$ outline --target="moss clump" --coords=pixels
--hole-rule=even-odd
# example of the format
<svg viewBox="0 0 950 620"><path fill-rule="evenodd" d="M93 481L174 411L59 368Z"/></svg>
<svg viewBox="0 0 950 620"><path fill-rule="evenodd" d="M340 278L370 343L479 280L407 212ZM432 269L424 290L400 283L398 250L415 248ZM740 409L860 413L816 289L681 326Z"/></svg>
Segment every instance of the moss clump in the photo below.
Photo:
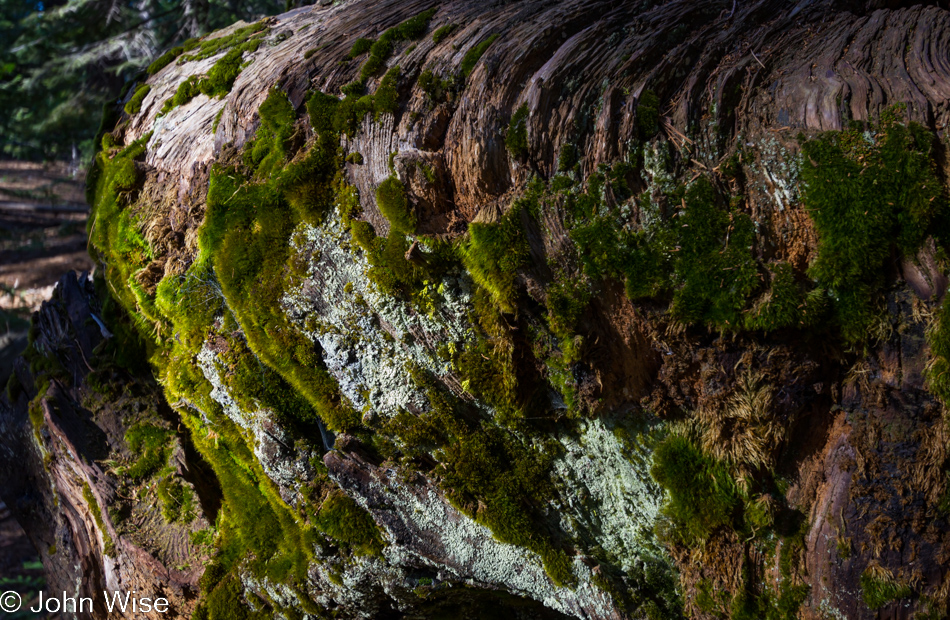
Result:
<svg viewBox="0 0 950 620"><path fill-rule="evenodd" d="M436 45L446 38L458 28L458 24L450 23L451 24L446 24L433 31L432 40Z"/></svg>
<svg viewBox="0 0 950 620"><path fill-rule="evenodd" d="M440 102L445 100L450 92L456 87L456 80L453 78L441 78L434 73L431 69L425 69L420 75L417 82L418 86L425 92L429 99L435 102Z"/></svg>
<svg viewBox="0 0 950 620"><path fill-rule="evenodd" d="M126 156L119 156L114 159L112 163L112 187L118 191L129 191L135 188L138 182L138 174L133 159Z"/></svg>
<svg viewBox="0 0 950 620"><path fill-rule="evenodd" d="M211 67L206 77L191 76L179 85L174 96L165 102L160 114L165 114L174 108L189 102L200 93L212 97L220 98L230 92L236 79L246 65L243 59L244 52L255 52L263 41L256 37L248 40L249 34L245 37L239 37L233 40L229 37L221 38L231 42L208 47L208 52L199 51L196 55L183 57L187 60L208 57L220 50L235 45L229 50ZM245 30L241 28L238 32Z"/></svg>
<svg viewBox="0 0 950 620"><path fill-rule="evenodd" d="M245 149L243 156L244 165L255 171L255 176L260 179L268 179L278 167L282 167L289 155L296 113L285 93L273 87L259 109L258 114L261 120L261 127Z"/></svg>
<svg viewBox="0 0 950 620"><path fill-rule="evenodd" d="M945 404L950 403L950 310L946 298L936 313L933 322L929 327L926 334L930 351L928 363L926 367L926 377L928 389L940 398Z"/></svg>
<svg viewBox="0 0 950 620"><path fill-rule="evenodd" d="M641 94L637 103L636 121L639 136L641 140L647 140L656 134L659 130L659 99L653 90L644 90Z"/></svg>
<svg viewBox="0 0 950 620"><path fill-rule="evenodd" d="M710 458L683 436L672 436L660 444L654 453L651 473L656 480L669 494L669 499L663 509L672 526L672 533L688 546L706 540L715 529L721 527L731 527L735 510L739 503L738 492L734 481L725 465Z"/></svg>
<svg viewBox="0 0 950 620"><path fill-rule="evenodd" d="M470 223L468 229L468 238L459 248L462 262L477 284L489 292L499 308L508 313L515 312L515 280L517 271L527 263L529 252L527 240L522 223L522 213L527 210L537 196L530 190L525 196L515 201L498 223Z"/></svg>
<svg viewBox="0 0 950 620"><path fill-rule="evenodd" d="M110 328L118 336L105 346L114 362L125 368L142 367L145 357L131 344L142 340L138 330L145 334L154 329L140 314L127 315L124 308L136 308L135 296L127 285L131 277L145 266L151 258L152 253L141 233L139 226L126 207L134 198L139 181L135 160L141 158L151 134L147 134L132 144L120 150L103 151L98 154L88 177L93 188L93 214L87 226L91 256L103 259L104 268L100 274L118 299L103 299L103 318L110 321ZM122 339L122 348L115 347L111 342Z"/></svg>
<svg viewBox="0 0 950 620"><path fill-rule="evenodd" d="M407 234L414 234L417 224L417 219L410 209L407 195L403 184L396 177L391 175L380 184L376 191L376 202L382 214L388 219L393 230L398 233Z"/></svg>
<svg viewBox="0 0 950 620"><path fill-rule="evenodd" d="M196 446L211 466L220 484L225 499L219 519L219 557L225 571L235 567L242 558L248 557L249 568L255 573L279 581L304 579L313 542L312 534L298 523L298 519L280 498L279 493L264 472L237 428L220 410L208 409L214 430L191 413L183 412L182 419L188 427ZM202 581L203 589L212 594L217 585ZM215 571L211 571L208 582L215 578Z"/></svg>
<svg viewBox="0 0 950 620"><path fill-rule="evenodd" d="M347 155L345 159L346 163L351 163L357 165L362 165L364 162L363 156L357 152L352 152Z"/></svg>
<svg viewBox="0 0 950 620"><path fill-rule="evenodd" d="M161 510L164 519L168 524L179 522L183 524L190 524L196 517L195 495L190 488L182 484L181 480L172 473L162 478L157 487L157 495L162 505Z"/></svg>
<svg viewBox="0 0 950 620"><path fill-rule="evenodd" d="M99 504L88 483L84 481L83 486L83 496L95 521L104 543L103 553L107 556L112 557L116 557L116 551L114 542L106 527Z"/></svg>
<svg viewBox="0 0 950 620"><path fill-rule="evenodd" d="M164 115L174 108L187 103L200 93L199 80L198 76L191 76L181 83L172 97L165 101L161 110L160 114Z"/></svg>
<svg viewBox="0 0 950 620"><path fill-rule="evenodd" d="M135 458L134 462L124 471L124 475L133 480L142 480L157 472L164 466L167 461L170 447L169 442L173 434L169 430L147 423L139 423L128 429L125 435L125 441Z"/></svg>
<svg viewBox="0 0 950 620"><path fill-rule="evenodd" d="M569 367L580 359L582 339L577 333L577 326L590 301L591 293L589 288L582 278L572 278L563 276L554 281L548 289L546 302L548 326L559 342L561 357L557 364L558 368L563 372L566 380ZM561 390L570 411L574 408L575 400L573 390L568 388L573 385L573 381L562 381Z"/></svg>
<svg viewBox="0 0 950 620"><path fill-rule="evenodd" d="M464 56L460 66L461 72L465 79L470 76L481 57L492 43L499 38L500 34L492 34L484 41L471 48Z"/></svg>
<svg viewBox="0 0 950 620"><path fill-rule="evenodd" d="M510 153L516 158L520 158L527 154L528 150L527 122L528 114L528 109L527 104L522 104L511 117L505 137L505 144Z"/></svg>
<svg viewBox="0 0 950 620"><path fill-rule="evenodd" d="M797 280L792 266L784 262L768 266L771 276L771 285L768 291L754 303L752 308L745 312L744 325L746 329L764 331L768 332L786 328L807 328L817 325L825 315L827 305L825 292L821 288L808 291L805 285Z"/></svg>
<svg viewBox="0 0 950 620"><path fill-rule="evenodd" d="M809 268L809 275L827 290L836 322L845 341L851 344L861 344L867 339L870 326L882 307L879 292L884 284L885 267L895 249L907 256L913 256L928 235L937 232L936 227L945 210L945 191L936 175L932 152L932 136L922 127L912 123L906 126L897 121L902 108L897 106L882 114L880 126L868 134L856 128L824 134L802 145L803 200L814 222L818 237L818 256Z"/></svg>
<svg viewBox="0 0 950 620"><path fill-rule="evenodd" d="M372 39L364 38L361 37L356 40L353 45L347 56L348 59L354 59L364 54L370 50L374 42Z"/></svg>
<svg viewBox="0 0 950 620"><path fill-rule="evenodd" d="M306 106L311 125L317 133L321 134L321 136L332 134L336 131L340 131L335 126L336 113L340 103L339 99L331 95L326 94L320 91L313 91L307 101Z"/></svg>
<svg viewBox="0 0 950 620"><path fill-rule="evenodd" d="M177 46L167 51L149 65L147 69L148 75L153 75L175 60L185 51L183 46Z"/></svg>
<svg viewBox="0 0 950 620"><path fill-rule="evenodd" d="M373 97L373 110L377 121L382 114L395 112L398 108L398 92L396 88L401 68L397 65L389 69L382 79Z"/></svg>
<svg viewBox="0 0 950 620"><path fill-rule="evenodd" d="M151 89L150 85L146 84L138 86L133 95L125 105L124 109L127 114L136 114L141 110L141 106L144 99Z"/></svg>
<svg viewBox="0 0 950 620"><path fill-rule="evenodd" d="M557 163L557 170L560 172L567 172L573 169L578 161L578 154L576 146L570 143L566 143L561 145L559 152Z"/></svg>
<svg viewBox="0 0 950 620"><path fill-rule="evenodd" d="M860 578L861 591L863 600L870 609L876 610L892 602L912 597L914 593L910 586L895 578L892 572L880 566L873 566L867 568L862 574Z"/></svg>
<svg viewBox="0 0 950 620"><path fill-rule="evenodd" d="M207 78L201 80L199 86L202 93L210 97L220 98L230 91L236 79L244 67L243 56L245 52L255 52L262 41L254 40L230 50L210 68Z"/></svg>
<svg viewBox="0 0 950 620"><path fill-rule="evenodd" d="M321 505L314 522L319 529L335 539L351 545L357 555L377 555L381 552L383 545L379 529L368 512L358 506L354 500L338 489L334 488L330 492Z"/></svg>
<svg viewBox="0 0 950 620"><path fill-rule="evenodd" d="M438 9L431 8L385 31L369 48L369 56L362 66L360 72L360 78L362 82L379 73L390 56L396 43L418 39L424 34L432 17Z"/></svg>
<svg viewBox="0 0 950 620"><path fill-rule="evenodd" d="M326 132L305 157L283 168L287 155L285 137L292 130L293 116L287 114L289 104L282 93L272 92L260 111L262 122L246 163L259 180L248 179L236 169L219 167L212 172L205 222L199 231L199 246L203 260L209 260L218 276L224 297L246 334L248 345L258 357L277 372L312 405L326 424L334 430L344 430L359 425L359 415L343 402L332 378L325 369L319 349L294 327L280 309L283 286L282 274L288 258L290 234L300 221L317 222L333 205L331 182L342 163L335 135ZM305 410L300 412L303 423L314 423Z"/></svg>
<svg viewBox="0 0 950 620"><path fill-rule="evenodd" d="M491 529L498 540L525 547L539 554L548 573L557 584L568 586L576 583L567 552L556 543L557 538L548 528L542 509L554 493L548 473L554 454L534 446L509 431L465 417L466 406L441 387L432 376L418 368L411 368L409 373L428 396L430 411L417 415L401 412L386 424L385 432L398 438L403 450L410 455L434 451L439 464L435 470L450 501L465 514Z"/></svg>
<svg viewBox="0 0 950 620"><path fill-rule="evenodd" d="M194 60L199 60L211 57L223 50L253 41L260 42L269 29L264 20L259 22L246 26L237 29L229 35L211 38L200 41L192 40L184 44L184 52L197 48L197 51L193 54L181 57L178 63Z"/></svg>
<svg viewBox="0 0 950 620"><path fill-rule="evenodd" d="M628 231L620 228L610 215L602 215L600 194L608 182L615 191L622 191L622 175L615 175L614 181L599 173L589 177L587 193L570 198L567 205L573 220L570 234L577 246L585 272L594 282L610 276L625 279L627 294L632 299L655 297L666 293L672 296L669 312L679 320L688 323L700 323L725 331L734 331L742 327L744 310L751 295L759 285L758 266L752 255L754 228L750 218L734 208L727 209L718 205L718 198L710 182L702 177L686 188L680 187L670 198L670 203L684 206L675 219L656 219L646 230Z"/></svg>
<svg viewBox="0 0 950 620"><path fill-rule="evenodd" d="M723 330L735 330L740 326L741 312L748 298L759 282L757 266L752 256L752 246L755 238L753 223L747 215L736 211L727 211L717 207L713 187L706 179L702 178L687 189L684 198L687 207L680 215L675 226L677 251L673 263L673 271L680 286L674 292L670 313L682 321L691 323L702 322Z"/></svg>

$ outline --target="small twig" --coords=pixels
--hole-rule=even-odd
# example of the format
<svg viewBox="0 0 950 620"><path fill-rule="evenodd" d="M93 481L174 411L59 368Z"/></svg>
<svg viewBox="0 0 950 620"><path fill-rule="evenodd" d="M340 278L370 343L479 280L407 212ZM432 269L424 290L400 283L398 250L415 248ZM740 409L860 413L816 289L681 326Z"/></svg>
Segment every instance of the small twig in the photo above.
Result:
<svg viewBox="0 0 950 620"><path fill-rule="evenodd" d="M763 69L766 69L765 65L761 62L755 54L753 50L750 49L750 52L753 57Z"/></svg>
<svg viewBox="0 0 950 620"><path fill-rule="evenodd" d="M733 0L732 8L728 15L727 15L725 19L730 19L733 15L735 11L736 7L736 0Z"/></svg>

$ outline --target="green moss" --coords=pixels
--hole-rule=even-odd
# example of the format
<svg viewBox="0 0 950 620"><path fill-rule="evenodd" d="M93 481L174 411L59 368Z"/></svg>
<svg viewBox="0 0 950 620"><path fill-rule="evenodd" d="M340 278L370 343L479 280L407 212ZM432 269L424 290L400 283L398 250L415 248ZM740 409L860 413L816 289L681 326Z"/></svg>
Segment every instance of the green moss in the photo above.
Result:
<svg viewBox="0 0 950 620"><path fill-rule="evenodd" d="M448 93L452 91L456 85L455 79L451 77L442 79L438 76L430 69L425 69L420 75L417 82L418 86L426 93L430 100L437 102L444 101L447 97Z"/></svg>
<svg viewBox="0 0 950 620"><path fill-rule="evenodd" d="M562 341L562 350L568 364L579 359L579 352L574 341L578 322L588 306L591 296L590 290L584 281L579 278L562 278L557 279L548 289L546 304L548 315L548 324L552 333Z"/></svg>
<svg viewBox="0 0 950 620"><path fill-rule="evenodd" d="M450 23L451 24L446 24L433 31L432 40L435 44L439 43L451 34L458 28L458 24Z"/></svg>
<svg viewBox="0 0 950 620"><path fill-rule="evenodd" d="M244 52L253 52L258 48L260 41L256 40L237 47L229 51L211 67L208 73L208 77L201 80L199 86L202 93L210 97L220 98L230 91L236 79L244 67L243 56Z"/></svg>
<svg viewBox="0 0 950 620"><path fill-rule="evenodd" d="M254 137L246 146L243 156L244 165L255 171L255 177L262 179L270 178L275 171L283 166L288 158L290 150L290 141L294 131L295 110L284 92L272 87L258 111L261 121L261 125Z"/></svg>
<svg viewBox="0 0 950 620"><path fill-rule="evenodd" d="M28 415L33 431L33 433L38 445L42 447L44 444L41 433L41 429L45 428L45 414L42 405L42 403L46 396L50 383L48 379L44 377L40 384L36 395L30 402L28 406Z"/></svg>
<svg viewBox="0 0 950 620"><path fill-rule="evenodd" d="M725 465L708 457L685 437L673 435L659 445L653 455L652 475L669 494L669 499L662 509L672 526L672 534L689 546L705 540L718 527L732 527L733 514L739 503L737 488Z"/></svg>
<svg viewBox="0 0 950 620"><path fill-rule="evenodd" d="M170 447L169 442L173 434L171 431L148 423L139 423L128 429L125 435L125 441L135 458L131 465L124 470L124 475L133 480L141 480L149 477L160 470L164 466L168 459Z"/></svg>
<svg viewBox="0 0 950 620"><path fill-rule="evenodd" d="M364 162L363 156L357 152L352 152L347 155L345 159L346 162L351 163L357 165L362 165Z"/></svg>
<svg viewBox="0 0 950 620"><path fill-rule="evenodd" d="M862 598L868 607L874 611L892 602L913 597L913 591L907 584L897 580L889 570L880 568L876 570L868 568L861 575L860 582Z"/></svg>
<svg viewBox="0 0 950 620"><path fill-rule="evenodd" d="M134 189L138 182L138 174L134 162L131 158L119 156L112 161L112 177L111 182L113 190L122 191L128 191Z"/></svg>
<svg viewBox="0 0 950 620"><path fill-rule="evenodd" d="M150 92L151 88L149 84L143 84L138 86L133 95L125 105L124 109L127 114L135 114L139 112L143 101L146 95Z"/></svg>
<svg viewBox="0 0 950 620"><path fill-rule="evenodd" d="M191 76L179 85L174 95L163 104L160 114L163 115L175 108L188 102L200 93L199 80L198 76Z"/></svg>
<svg viewBox="0 0 950 620"><path fill-rule="evenodd" d="M195 505L195 497L190 488L182 484L180 479L173 474L169 474L160 480L156 488L157 495L162 505L161 510L163 517L167 523L177 523L190 524L196 518Z"/></svg>
<svg viewBox="0 0 950 620"><path fill-rule="evenodd" d="M686 208L677 220L678 250L673 265L674 272L681 285L674 293L670 313L684 322L704 322L721 330L735 330L740 326L741 312L748 298L759 282L757 266L751 255L755 231L751 219L743 213L726 211L715 204L715 195L711 184L702 178L687 189L685 195Z"/></svg>
<svg viewBox="0 0 950 620"><path fill-rule="evenodd" d="M224 107L222 107L216 114L213 121L212 126L212 135L216 134L219 124L224 112Z"/></svg>
<svg viewBox="0 0 950 620"><path fill-rule="evenodd" d="M237 29L229 35L211 38L200 41L192 40L183 45L185 52L197 48L196 53L181 57L180 63L188 61L205 59L215 55L223 50L244 44L251 41L256 41L258 45L263 36L267 34L269 28L263 20L259 22L246 26Z"/></svg>
<svg viewBox="0 0 950 620"><path fill-rule="evenodd" d="M398 108L398 92L396 88L397 82L400 72L399 66L397 65L388 70L382 79L373 98L373 105L376 121L384 113L394 113Z"/></svg>
<svg viewBox="0 0 950 620"><path fill-rule="evenodd" d="M913 256L927 235L935 232L936 221L945 214L945 190L936 176L932 153L932 136L923 128L913 123L907 126L897 122L898 107L882 115L880 126L873 135L854 128L845 131L825 133L802 144L803 200L814 222L818 237L818 255L809 268L809 275L827 290L836 322L845 341L851 344L866 342L871 323L882 309L879 292L884 284L885 265L891 260L892 251L898 250L906 256Z"/></svg>
<svg viewBox="0 0 950 620"><path fill-rule="evenodd" d="M381 183L376 191L376 202L382 214L386 217L395 232L405 234L411 234L415 231L417 224L416 217L411 211L406 192L402 183L394 176L390 176Z"/></svg>
<svg viewBox="0 0 950 620"><path fill-rule="evenodd" d="M335 131L334 120L340 100L335 97L326 94L320 91L313 91L308 99L306 104L307 110L311 124L315 131L322 135L331 134Z"/></svg>
<svg viewBox="0 0 950 620"><path fill-rule="evenodd" d="M557 163L557 170L560 172L567 172L573 169L578 161L578 155L576 146L570 143L563 143L560 148Z"/></svg>
<svg viewBox="0 0 950 620"><path fill-rule="evenodd" d="M517 271L528 263L529 249L522 222L522 213L529 210L536 200L539 188L529 189L523 197L515 201L498 223L470 223L468 229L468 239L460 245L459 251L464 265L477 284L489 292L499 308L508 313L515 311L515 282Z"/></svg>
<svg viewBox="0 0 950 620"><path fill-rule="evenodd" d="M259 609L253 612L243 596L243 587L239 575L231 573L227 575L208 592L201 606L197 608L191 620L268 620L274 617L272 609L267 605L254 605Z"/></svg>
<svg viewBox="0 0 950 620"><path fill-rule="evenodd" d="M472 47L464 56L460 66L461 72L465 79L470 76L481 57L492 43L499 38L500 34L492 34L484 41Z"/></svg>
<svg viewBox="0 0 950 620"><path fill-rule="evenodd" d="M405 235L393 229L388 237L376 237L371 226L364 222L354 223L354 237L367 253L367 258L372 266L366 275L383 294L394 296L404 299L411 299L414 293L420 290L426 277L425 271L419 266L405 259L405 254L411 246Z"/></svg>
<svg viewBox="0 0 950 620"><path fill-rule="evenodd" d="M396 43L418 39L424 34L432 17L438 9L431 8L383 32L379 39L372 43L369 49L369 56L361 67L360 78L362 82L380 72L388 58L392 55L394 46Z"/></svg>
<svg viewBox="0 0 950 620"><path fill-rule="evenodd" d="M219 556L226 569L235 566L241 558L247 557L250 569L256 573L278 581L299 581L305 578L313 543L312 534L299 524L297 518L281 499L273 483L262 470L260 465L232 422L219 411L209 410L213 429L191 414L183 412L182 420L188 426L196 446L214 470L224 496L224 502L219 520ZM207 590L214 591L214 584L203 583ZM215 577L213 570L208 582Z"/></svg>
<svg viewBox="0 0 950 620"><path fill-rule="evenodd" d="M148 75L153 75L178 58L184 51L184 47L178 46L167 51L150 64L147 69Z"/></svg>
<svg viewBox="0 0 950 620"><path fill-rule="evenodd" d="M807 291L807 287L797 281L792 267L786 262L768 266L771 274L771 288L745 313L744 324L747 329L753 330L772 331L785 328L807 328L817 325L825 315L827 306L825 292L821 289Z"/></svg>
<svg viewBox="0 0 950 620"><path fill-rule="evenodd" d="M292 170L286 170L266 184L250 184L233 169L218 169L212 173L206 219L199 233L199 248L213 263L225 298L245 332L251 349L269 366L273 368L314 405L325 422L334 430L344 430L359 423L359 415L342 402L332 379L326 370L317 349L294 327L280 310L280 299L283 289L281 279L272 274L281 274L288 255L290 234L304 213L297 213L276 188L295 179ZM340 163L336 155L328 159L325 152L315 152L306 167L310 173L303 175L307 183L318 183L321 175L331 176ZM332 197L328 195L313 205L313 210L327 208Z"/></svg>
<svg viewBox="0 0 950 620"><path fill-rule="evenodd" d="M370 50L374 42L372 39L364 38L358 38L354 43L350 51L347 56L348 59L354 59L364 54Z"/></svg>
<svg viewBox="0 0 950 620"><path fill-rule="evenodd" d="M928 389L937 396L944 404L950 403L950 310L946 298L936 313L933 322L929 327L926 334L929 350L929 361L925 371Z"/></svg>
<svg viewBox="0 0 950 620"><path fill-rule="evenodd" d="M512 155L517 158L523 158L528 152L528 144L527 127L528 109L527 104L522 104L511 117L505 137L505 143L506 147Z"/></svg>
<svg viewBox="0 0 950 620"><path fill-rule="evenodd" d="M644 90L640 95L637 104L636 121L639 136L641 140L647 140L656 134L659 130L659 99L655 93L651 90Z"/></svg>
<svg viewBox="0 0 950 620"><path fill-rule="evenodd" d="M83 486L83 496L95 521L103 540L104 546L103 552L106 556L115 557L116 553L115 545L106 527L99 504L88 483L84 481Z"/></svg>
<svg viewBox="0 0 950 620"><path fill-rule="evenodd" d="M257 26L248 26L252 30L240 29L233 35L207 42L207 50L204 46L195 55L183 57L184 60L198 59L211 56L219 51L233 46L211 68L206 77L191 76L179 85L175 95L164 104L160 114L165 114L174 108L189 102L200 93L212 97L220 98L230 92L236 79L247 63L243 61L244 52L256 52L263 40L258 37L250 38L253 34L261 32L266 26L261 25L261 29L253 30Z"/></svg>
<svg viewBox="0 0 950 620"><path fill-rule="evenodd" d="M145 358L132 344L151 333L154 328L140 313L127 313L126 309L136 308L135 296L128 286L131 276L143 267L151 256L151 250L125 206L132 200L139 183L139 177L134 160L142 156L151 134L122 149L99 152L89 176L94 188L90 193L93 200L93 214L87 226L91 256L103 259L104 268L97 276L107 281L117 300L103 299L103 318L109 320L113 332L118 336L104 346L110 350L110 360L127 368L141 366ZM114 346L113 340L120 340L124 343L121 349Z"/></svg>
<svg viewBox="0 0 950 620"><path fill-rule="evenodd" d="M354 549L357 555L379 555L383 546L379 528L368 513L357 505L354 500L338 489L333 489L323 502L315 519L315 524L319 529L335 539L351 545Z"/></svg>

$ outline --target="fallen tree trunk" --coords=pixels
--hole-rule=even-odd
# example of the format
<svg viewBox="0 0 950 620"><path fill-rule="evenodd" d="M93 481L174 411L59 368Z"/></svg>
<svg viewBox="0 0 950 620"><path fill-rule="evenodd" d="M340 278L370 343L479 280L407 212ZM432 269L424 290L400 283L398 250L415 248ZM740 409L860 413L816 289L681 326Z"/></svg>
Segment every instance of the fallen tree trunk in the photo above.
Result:
<svg viewBox="0 0 950 620"><path fill-rule="evenodd" d="M67 278L34 321L32 343L1 403L0 493L42 553L53 590L95 598L97 618L109 615L101 591L132 590L168 598L176 616L432 617L464 609L477 618L502 606L523 617L654 618L938 617L947 612L947 344L941 303L947 286L947 136L950 107L950 13L945 6L863 2L570 2L498 3L366 2L301 9L186 43L152 66L148 80L128 94L90 174L90 249L98 263L95 282Z"/></svg>

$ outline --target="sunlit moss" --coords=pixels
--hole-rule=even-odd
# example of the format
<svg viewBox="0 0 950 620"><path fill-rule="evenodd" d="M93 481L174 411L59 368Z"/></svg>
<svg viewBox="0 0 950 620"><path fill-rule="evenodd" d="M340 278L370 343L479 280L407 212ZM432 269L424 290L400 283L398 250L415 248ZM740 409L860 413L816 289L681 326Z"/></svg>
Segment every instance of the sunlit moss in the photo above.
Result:
<svg viewBox="0 0 950 620"><path fill-rule="evenodd" d="M125 112L129 114L134 114L139 112L143 101L146 95L150 92L151 88L149 84L142 84L138 86L133 95L125 105L124 108Z"/></svg>
<svg viewBox="0 0 950 620"><path fill-rule="evenodd" d="M335 539L353 546L358 555L379 554L383 546L379 530L372 518L366 511L358 506L354 500L338 489L333 489L324 500L315 519L315 526Z"/></svg>
<svg viewBox="0 0 950 620"><path fill-rule="evenodd" d="M406 192L402 183L394 176L390 176L381 183L376 191L376 202L383 215L388 219L393 230L399 233L408 234L415 232L417 221L410 209Z"/></svg>
<svg viewBox="0 0 950 620"><path fill-rule="evenodd" d="M439 43L451 34L458 28L458 24L450 23L451 24L446 24L438 28L433 32L432 41L437 44Z"/></svg>
<svg viewBox="0 0 950 620"><path fill-rule="evenodd" d="M529 254L528 245L522 222L522 212L527 211L537 196L537 188L515 201L497 223L486 223L474 222L469 224L467 241L460 246L460 255L464 265L477 284L490 292L492 297L499 307L506 312L515 312L515 282L517 271L527 263Z"/></svg>
<svg viewBox="0 0 950 620"><path fill-rule="evenodd" d="M492 34L485 40L472 47L465 55L462 60L460 67L462 75L467 79L473 71L478 62L491 44L499 38L500 34Z"/></svg>
<svg viewBox="0 0 950 620"><path fill-rule="evenodd" d="M390 56L396 43L418 39L424 34L432 17L438 9L431 8L383 32L377 40L371 43L368 50L370 55L360 68L360 80L365 80L379 73ZM358 49L363 50L366 45L358 40L351 52Z"/></svg>
<svg viewBox="0 0 950 620"><path fill-rule="evenodd" d="M83 496L96 523L98 529L102 537L104 545L103 553L109 557L116 557L116 551L115 544L106 527L100 506L88 483L83 482Z"/></svg>

